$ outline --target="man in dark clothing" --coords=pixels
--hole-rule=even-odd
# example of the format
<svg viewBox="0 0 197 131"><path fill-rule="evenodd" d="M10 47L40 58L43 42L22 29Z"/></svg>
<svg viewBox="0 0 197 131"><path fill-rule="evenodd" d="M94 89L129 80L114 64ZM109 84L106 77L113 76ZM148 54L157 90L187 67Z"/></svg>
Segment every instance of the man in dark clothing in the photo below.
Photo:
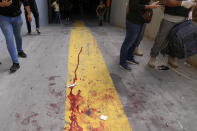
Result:
<svg viewBox="0 0 197 131"><path fill-rule="evenodd" d="M5 0L0 0L0 27L5 37L8 50L13 62L13 64L10 69L11 72L13 72L17 71L20 67L18 59L18 57L26 58L27 56L24 52L22 48L22 36L21 29L23 22L21 16L21 9L20 11L21 5L21 1L23 1L22 2L24 6L27 11L28 15L27 17L29 22L33 21L32 20L30 9L29 5L28 0ZM17 57L16 49L14 43L14 38L15 38L18 54L18 56Z"/></svg>
<svg viewBox="0 0 197 131"><path fill-rule="evenodd" d="M150 0L129 0L127 16L126 27L126 36L121 48L120 55L120 66L122 69L129 70L129 71L132 70L131 67L128 66L128 64L139 64L134 58L134 51L136 47L140 40L141 35L143 30L144 20L142 17L145 11L145 9L153 9L159 7L159 2L153 2L150 6L149 4Z"/></svg>
<svg viewBox="0 0 197 131"><path fill-rule="evenodd" d="M150 55L151 57L148 63L148 64L151 68L155 68L155 64L156 58L159 54L163 47L164 48L166 46L167 42L167 37L172 28L177 24L186 20L191 9L193 7L197 4L196 3L191 1L177 0L166 0L165 4L164 2L165 7L164 16L163 20L161 22L159 31L157 34L155 41L155 43L151 51ZM176 63L175 58L169 55L168 64L174 68L177 68L178 66Z"/></svg>
<svg viewBox="0 0 197 131"><path fill-rule="evenodd" d="M40 27L39 20L39 14L36 2L35 0L28 0L29 2L30 9L33 14L34 18L35 18L36 28L37 33L40 34L39 27ZM29 35L30 33L31 35L31 24L28 20L28 13L26 9L25 10L25 14L26 22Z"/></svg>

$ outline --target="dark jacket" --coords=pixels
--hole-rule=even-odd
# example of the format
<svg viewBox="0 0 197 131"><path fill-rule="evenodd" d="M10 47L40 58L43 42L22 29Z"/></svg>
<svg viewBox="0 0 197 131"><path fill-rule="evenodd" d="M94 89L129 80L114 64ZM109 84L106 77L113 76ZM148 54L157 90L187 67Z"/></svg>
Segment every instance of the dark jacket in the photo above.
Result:
<svg viewBox="0 0 197 131"><path fill-rule="evenodd" d="M130 0L129 5L129 10L127 16L127 20L131 22L132 23L140 25L143 25L144 23L144 19L142 17L143 13L144 15L145 9L145 5L149 5L150 1L151 0Z"/></svg>
<svg viewBox="0 0 197 131"><path fill-rule="evenodd" d="M21 15L22 12L21 11L20 6L21 8L20 0L12 0L12 4L10 6L6 7L0 7L0 15L10 17L15 17ZM28 6L29 5L28 0L21 0L24 5L24 6ZM0 0L1 3L3 1L1 0Z"/></svg>

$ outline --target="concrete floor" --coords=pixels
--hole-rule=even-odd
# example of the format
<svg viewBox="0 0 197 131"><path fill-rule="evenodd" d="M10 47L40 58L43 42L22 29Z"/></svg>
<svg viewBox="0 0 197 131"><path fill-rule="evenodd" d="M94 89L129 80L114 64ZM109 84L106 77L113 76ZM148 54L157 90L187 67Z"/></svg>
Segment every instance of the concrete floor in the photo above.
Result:
<svg viewBox="0 0 197 131"><path fill-rule="evenodd" d="M180 68L176 70L162 71L148 68L146 64L149 57L149 52L153 42L145 38L142 42L140 48L144 53L145 57L136 57L136 59L140 61L140 66L132 66L134 71L130 72L123 71L119 69L119 51L126 32L122 29L106 25L103 27L97 27L95 21L86 21L87 26L95 37L105 60L109 71L113 80L126 114L132 127L133 131L197 131L197 117L197 70L182 61L179 61ZM4 42L1 42L0 51L0 59L3 63L0 67L0 131L59 131L64 130L65 91L67 68L67 60L69 44L69 37L71 29L71 26L56 26L52 25L47 27L42 27L42 35L39 36L35 35L28 36L24 35L24 49L28 55L28 59L20 59L21 65L21 69L14 74L9 74L8 70L11 64ZM166 63L166 58L161 57L157 64L160 65Z"/></svg>

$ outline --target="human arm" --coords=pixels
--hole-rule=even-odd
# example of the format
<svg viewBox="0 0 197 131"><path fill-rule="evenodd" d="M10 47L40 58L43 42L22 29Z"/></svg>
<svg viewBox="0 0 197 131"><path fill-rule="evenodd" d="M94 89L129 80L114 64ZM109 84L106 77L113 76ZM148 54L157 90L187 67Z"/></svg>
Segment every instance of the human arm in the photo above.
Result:
<svg viewBox="0 0 197 131"><path fill-rule="evenodd" d="M159 6L159 1L155 2L151 3L153 4L147 5L140 4L140 0L132 0L130 1L129 2L129 8L131 8L135 10L139 10L150 9L158 8L160 5Z"/></svg>
<svg viewBox="0 0 197 131"><path fill-rule="evenodd" d="M12 0L8 1L9 0L2 0L2 2L0 2L0 7L7 7L11 5L12 4Z"/></svg>
<svg viewBox="0 0 197 131"><path fill-rule="evenodd" d="M31 12L28 0L21 0L23 4L25 9L27 12L27 17L29 22L33 21L32 20Z"/></svg>
<svg viewBox="0 0 197 131"><path fill-rule="evenodd" d="M99 15L98 11L99 7L99 5L96 10L97 16Z"/></svg>
<svg viewBox="0 0 197 131"><path fill-rule="evenodd" d="M159 2L158 0L157 2L153 2L153 3L149 5L145 5L145 9L154 9L160 7Z"/></svg>

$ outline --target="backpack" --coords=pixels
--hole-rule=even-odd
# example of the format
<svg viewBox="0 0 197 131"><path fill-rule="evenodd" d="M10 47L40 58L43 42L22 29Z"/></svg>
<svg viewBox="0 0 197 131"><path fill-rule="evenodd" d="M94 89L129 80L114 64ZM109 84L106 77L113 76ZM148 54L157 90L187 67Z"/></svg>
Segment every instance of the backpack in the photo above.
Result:
<svg viewBox="0 0 197 131"><path fill-rule="evenodd" d="M174 26L171 30L168 36L168 45L164 52L169 55L173 57L176 57L180 59L187 58L196 54L197 54L197 27L195 23L191 20L187 20L185 21L180 23Z"/></svg>

